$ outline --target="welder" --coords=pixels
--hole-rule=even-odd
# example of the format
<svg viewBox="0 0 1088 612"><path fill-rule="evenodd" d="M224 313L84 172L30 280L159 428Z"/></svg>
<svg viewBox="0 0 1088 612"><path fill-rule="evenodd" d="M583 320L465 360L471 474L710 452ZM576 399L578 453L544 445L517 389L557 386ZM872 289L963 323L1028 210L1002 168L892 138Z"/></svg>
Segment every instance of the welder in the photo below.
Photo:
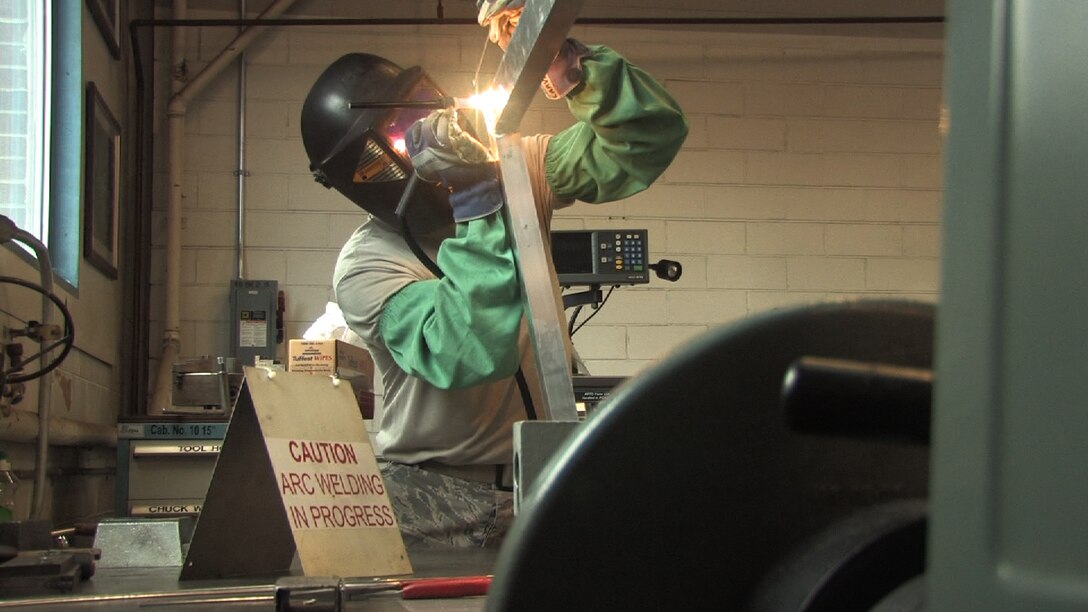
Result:
<svg viewBox="0 0 1088 612"><path fill-rule="evenodd" d="M514 254L502 210L504 198L497 165L490 157L485 137L455 109L367 107L366 102L450 99L419 67L404 69L385 58L356 52L336 60L317 80L302 106L301 133L316 181L335 189L370 214L341 249L332 280L336 299L350 328L362 338L374 359L384 387L384 404L376 423L375 452L407 546L481 547L498 545L513 518L510 488L514 422L532 417L538 378L528 336ZM547 233L554 211L579 201L601 203L625 198L648 188L672 162L687 135L687 121L678 105L662 84L609 48L565 40L541 86L548 99L564 100L577 122L557 134L523 136L524 154L543 232ZM522 13L524 0L479 1L479 22L504 51Z"/></svg>

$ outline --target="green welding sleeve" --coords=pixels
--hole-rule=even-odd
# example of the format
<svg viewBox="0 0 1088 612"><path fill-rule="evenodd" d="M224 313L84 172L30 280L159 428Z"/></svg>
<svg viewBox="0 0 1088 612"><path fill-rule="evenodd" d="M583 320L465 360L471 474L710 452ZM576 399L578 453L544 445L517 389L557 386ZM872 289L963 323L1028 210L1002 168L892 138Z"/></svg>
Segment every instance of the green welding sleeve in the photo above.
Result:
<svg viewBox="0 0 1088 612"><path fill-rule="evenodd" d="M519 366L518 339L523 310L515 263L501 213L494 213L480 219L458 224L456 235L442 242L436 261L445 274L444 278L417 281L408 284L390 299L381 317L380 332L396 362L407 373L424 379L440 389L463 388L512 376Z"/></svg>
<svg viewBox="0 0 1088 612"><path fill-rule="evenodd" d="M579 122L551 138L546 155L547 180L558 197L596 203L622 199L646 189L671 163L687 136L688 124L679 106L663 86L641 69L629 63L613 50L603 46L590 46L590 55L583 60L584 80L582 86L566 98L569 108Z"/></svg>

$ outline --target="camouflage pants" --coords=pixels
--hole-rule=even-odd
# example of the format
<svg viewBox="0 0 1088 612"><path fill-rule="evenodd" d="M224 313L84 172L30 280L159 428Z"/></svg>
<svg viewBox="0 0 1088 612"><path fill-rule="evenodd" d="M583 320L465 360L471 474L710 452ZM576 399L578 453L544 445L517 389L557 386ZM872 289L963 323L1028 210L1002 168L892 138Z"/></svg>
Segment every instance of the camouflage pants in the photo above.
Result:
<svg viewBox="0 0 1088 612"><path fill-rule="evenodd" d="M500 545L513 519L513 493L500 490L494 484L456 478L408 465L380 460L379 465L406 546L409 550L436 546L457 547L487 547Z"/></svg>

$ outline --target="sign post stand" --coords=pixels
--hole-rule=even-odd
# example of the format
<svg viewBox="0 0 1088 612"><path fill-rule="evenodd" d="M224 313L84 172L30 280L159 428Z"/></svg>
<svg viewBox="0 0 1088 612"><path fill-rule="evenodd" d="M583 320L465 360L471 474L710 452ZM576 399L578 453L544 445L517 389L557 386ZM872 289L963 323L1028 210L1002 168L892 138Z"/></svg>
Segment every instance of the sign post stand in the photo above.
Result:
<svg viewBox="0 0 1088 612"><path fill-rule="evenodd" d="M184 580L281 573L289 571L296 552L304 576L385 576L409 574L413 571L351 387L323 376L245 368L245 377L179 579Z"/></svg>

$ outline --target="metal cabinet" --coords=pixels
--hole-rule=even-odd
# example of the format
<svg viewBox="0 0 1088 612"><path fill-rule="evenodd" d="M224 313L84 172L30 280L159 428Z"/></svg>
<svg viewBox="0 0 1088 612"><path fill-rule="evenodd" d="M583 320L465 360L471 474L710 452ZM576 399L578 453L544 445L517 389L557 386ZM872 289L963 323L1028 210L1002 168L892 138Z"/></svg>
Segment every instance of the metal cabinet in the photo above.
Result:
<svg viewBox="0 0 1088 612"><path fill-rule="evenodd" d="M144 517L198 515L203 503L227 427L227 422L196 422L180 421L124 422L118 424L118 484L116 500L117 515Z"/></svg>

